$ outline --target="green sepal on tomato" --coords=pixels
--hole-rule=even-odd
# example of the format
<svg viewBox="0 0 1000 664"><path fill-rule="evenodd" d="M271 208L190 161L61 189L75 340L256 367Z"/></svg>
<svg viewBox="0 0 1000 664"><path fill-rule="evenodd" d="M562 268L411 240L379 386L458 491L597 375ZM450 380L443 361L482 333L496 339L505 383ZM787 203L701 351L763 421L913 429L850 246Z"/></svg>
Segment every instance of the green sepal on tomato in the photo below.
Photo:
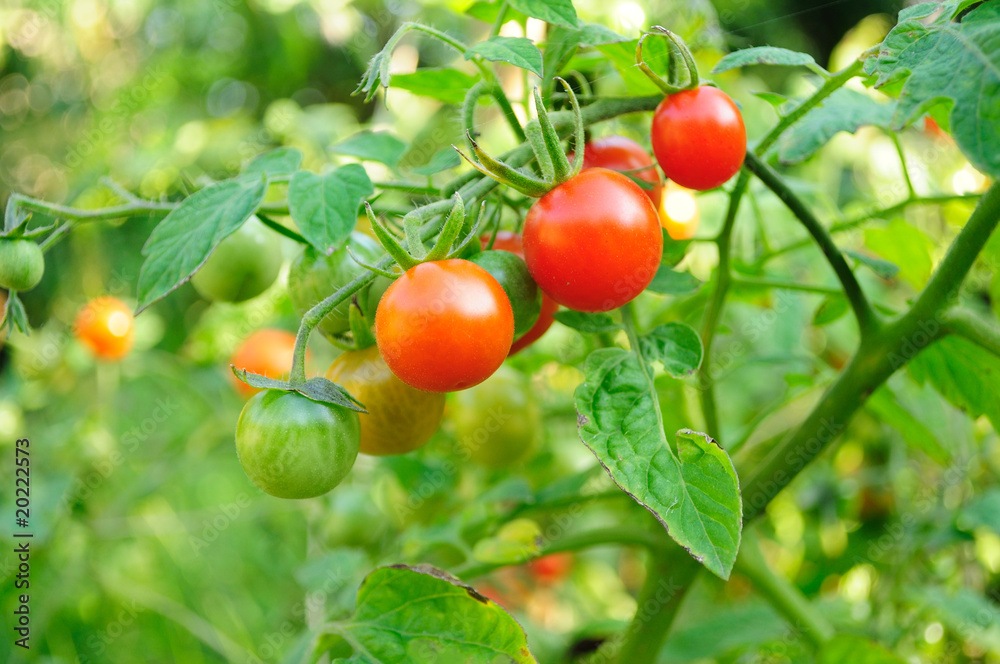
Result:
<svg viewBox="0 0 1000 664"><path fill-rule="evenodd" d="M541 291L531 276L523 259L511 252L498 250L487 250L472 256L469 260L486 270L501 286L507 295L511 305L514 317L514 338L516 339L531 329L537 321L541 310Z"/></svg>
<svg viewBox="0 0 1000 664"><path fill-rule="evenodd" d="M257 217L250 217L241 227L219 243L208 259L192 277L191 282L197 292L208 301L241 302L259 295L274 283L281 268L282 257L271 233Z"/></svg>

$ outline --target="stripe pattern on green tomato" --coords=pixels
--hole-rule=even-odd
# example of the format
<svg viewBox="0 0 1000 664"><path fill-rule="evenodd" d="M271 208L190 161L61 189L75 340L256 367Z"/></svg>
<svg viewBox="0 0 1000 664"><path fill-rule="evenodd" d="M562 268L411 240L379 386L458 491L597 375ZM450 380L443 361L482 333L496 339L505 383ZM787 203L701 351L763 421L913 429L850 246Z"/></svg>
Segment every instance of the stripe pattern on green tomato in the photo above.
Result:
<svg viewBox="0 0 1000 664"><path fill-rule="evenodd" d="M391 284L379 302L375 319L375 337L381 355L393 373L412 388L432 392L449 392L468 388L481 382L494 373L508 355L514 335L514 316L509 300L499 283L484 268L462 259L449 259L418 264L408 270Z"/></svg>
<svg viewBox="0 0 1000 664"><path fill-rule="evenodd" d="M601 167L586 170L545 194L530 208L524 223L523 238L526 261L532 276L545 293L558 303L574 310L586 312L602 312L617 308L632 300L648 286L659 267L662 253L662 235L657 211L644 191L625 175Z"/></svg>
<svg viewBox="0 0 1000 664"><path fill-rule="evenodd" d="M265 390L252 397L243 408L236 427L236 448L243 469L254 484L270 495L281 498L298 499L315 497L326 493L338 485L353 467L359 450L360 428L358 413L340 406L314 401L297 393L278 390Z"/></svg>

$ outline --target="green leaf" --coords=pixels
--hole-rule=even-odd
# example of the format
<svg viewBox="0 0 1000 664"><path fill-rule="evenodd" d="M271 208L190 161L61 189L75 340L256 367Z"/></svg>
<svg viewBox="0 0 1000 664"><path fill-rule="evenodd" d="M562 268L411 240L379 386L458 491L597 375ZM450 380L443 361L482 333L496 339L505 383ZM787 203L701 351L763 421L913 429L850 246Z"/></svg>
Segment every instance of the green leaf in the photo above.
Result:
<svg viewBox="0 0 1000 664"><path fill-rule="evenodd" d="M945 466L951 462L951 453L941 445L937 437L918 420L916 415L908 410L901 404L888 386L883 385L870 397L865 406L879 421L896 429L908 445L923 452L940 465Z"/></svg>
<svg viewBox="0 0 1000 664"><path fill-rule="evenodd" d="M412 169L413 172L420 175L430 176L435 174L461 165L461 159L458 154L454 149L447 147L437 151L426 164Z"/></svg>
<svg viewBox="0 0 1000 664"><path fill-rule="evenodd" d="M510 7L528 16L540 19L552 24L570 28L576 28L578 22L577 15L571 0L507 0Z"/></svg>
<svg viewBox="0 0 1000 664"><path fill-rule="evenodd" d="M270 378L231 366L234 375L243 382L253 387L261 389L275 389L285 391L295 392L315 401L344 407L362 413L367 412L362 404L355 399L341 386L325 378L319 377L310 378L303 383L293 383L283 380Z"/></svg>
<svg viewBox="0 0 1000 664"><path fill-rule="evenodd" d="M849 310L849 304L846 298L840 295L833 295L825 298L816 310L813 317L812 324L817 327L825 326L843 317Z"/></svg>
<svg viewBox="0 0 1000 664"><path fill-rule="evenodd" d="M288 190L289 211L304 238L319 251L326 254L343 243L355 227L359 208L363 200L373 193L373 186L364 168L356 164L350 164L324 175L319 175L306 171L300 171L292 179Z"/></svg>
<svg viewBox="0 0 1000 664"><path fill-rule="evenodd" d="M668 265L662 264L646 290L656 293L674 295L691 293L697 290L703 283L689 273L675 271Z"/></svg>
<svg viewBox="0 0 1000 664"><path fill-rule="evenodd" d="M961 531L972 532L979 528L985 528L995 533L1000 532L1000 489L994 487L975 497L960 509L956 519L956 525Z"/></svg>
<svg viewBox="0 0 1000 664"><path fill-rule="evenodd" d="M742 505L736 473L728 456L717 443L703 434L688 430L677 432L676 453L667 442L649 368L643 365L636 354L615 347L592 352L585 363L585 380L576 390L575 399L581 438L594 453L618 486L651 512L664 525L671 537L714 573L724 579L729 577L739 547L742 519Z"/></svg>
<svg viewBox="0 0 1000 664"><path fill-rule="evenodd" d="M403 141L388 132L363 131L329 148L335 154L352 156L362 160L375 161L395 168L407 147Z"/></svg>
<svg viewBox="0 0 1000 664"><path fill-rule="evenodd" d="M473 555L479 562L502 565L510 565L524 562L538 556L541 550L542 532L538 523L530 519L520 518L509 522L503 525L494 536L479 540L474 547Z"/></svg>
<svg viewBox="0 0 1000 664"><path fill-rule="evenodd" d="M917 290L923 288L930 276L933 268L933 264L930 253L932 242L922 231L901 219L895 219L888 226L881 228L873 228L865 230L865 245L882 258L900 267L899 276L910 284Z"/></svg>
<svg viewBox="0 0 1000 664"><path fill-rule="evenodd" d="M876 275L883 279L889 280L894 278L899 273L900 269L896 264L867 254L850 249L843 249L842 252L873 271Z"/></svg>
<svg viewBox="0 0 1000 664"><path fill-rule="evenodd" d="M810 111L782 135L776 146L777 152L782 163L787 164L798 163L810 157L833 138L838 133L843 131L854 133L863 126L871 125L885 128L889 127L896 104L877 102L868 95L848 88L842 88L835 91L817 107Z"/></svg>
<svg viewBox="0 0 1000 664"><path fill-rule="evenodd" d="M767 46L760 46L740 50L724 56L710 72L715 74L750 65L763 64L789 66L803 66L816 65L815 60L811 55L782 48Z"/></svg>
<svg viewBox="0 0 1000 664"><path fill-rule="evenodd" d="M523 630L503 608L446 573L428 566L411 567L400 566L378 568L366 578L358 593L354 617L348 621L334 624L336 630L350 635L352 641L360 646L350 658L332 660L344 664L381 664L396 663L431 664L439 662L501 662L513 664L535 664L536 660L530 653Z"/></svg>
<svg viewBox="0 0 1000 664"><path fill-rule="evenodd" d="M684 258L691 243L690 240L675 240L668 235L665 229L662 231L663 243L663 249L662 264L669 267L673 267L680 263Z"/></svg>
<svg viewBox="0 0 1000 664"><path fill-rule="evenodd" d="M862 637L848 634L839 634L822 646L816 664L843 664L847 662L854 664L906 664L906 660L900 658L884 648Z"/></svg>
<svg viewBox="0 0 1000 664"><path fill-rule="evenodd" d="M635 52L638 40L631 40L597 46L598 51L605 55L622 77L628 89L635 94L662 94L661 90L635 66ZM645 62L657 73L663 74L666 70L666 64L668 60L668 50L665 39L647 39L643 45Z"/></svg>
<svg viewBox="0 0 1000 664"><path fill-rule="evenodd" d="M993 177L1000 177L1000 150L995 149L1000 142L1000 49L996 46L1000 39L1000 3L987 1L965 15L960 23L949 20L959 7L952 5L942 18L927 25L918 20L941 6L934 3L909 8L900 13L900 21L887 35L876 55L865 62L865 73L878 76L876 87L901 85L898 105L892 119L892 128L899 130L921 117L928 109L938 104L951 105L950 126L957 145L977 169Z"/></svg>
<svg viewBox="0 0 1000 664"><path fill-rule="evenodd" d="M609 313L586 313L569 310L561 310L553 315L554 319L566 326L587 333L596 333L613 332L623 328L619 325Z"/></svg>
<svg viewBox="0 0 1000 664"><path fill-rule="evenodd" d="M543 76L543 61L541 52L530 39L519 37L505 37L495 36L485 41L477 43L467 50L465 59L471 59L474 55L478 55L490 61L498 62L505 62L529 71L541 77Z"/></svg>
<svg viewBox="0 0 1000 664"><path fill-rule="evenodd" d="M583 47L592 47L623 42L629 42L628 38L601 24L585 23L581 22L577 28L579 45Z"/></svg>
<svg viewBox="0 0 1000 664"><path fill-rule="evenodd" d="M678 378L691 374L700 366L703 354L703 347L698 333L688 325L680 323L668 323L657 327L639 338L642 355L650 362L658 361L662 363L666 372Z"/></svg>
<svg viewBox="0 0 1000 664"><path fill-rule="evenodd" d="M297 171L302 163L303 155L299 149L287 147L280 147L261 154L252 159L242 170L241 176L271 176L291 174Z"/></svg>
<svg viewBox="0 0 1000 664"><path fill-rule="evenodd" d="M138 276L138 311L141 311L165 296L184 283L204 264L219 243L239 228L253 213L262 201L266 190L265 182L262 178L252 177L225 181L213 184L197 192L183 201L156 226L142 250L145 260Z"/></svg>
<svg viewBox="0 0 1000 664"><path fill-rule="evenodd" d="M392 78L392 87L409 91L415 94L439 100L448 103L459 104L463 102L468 89L476 83L479 77L451 68L426 68L407 74L395 74Z"/></svg>
<svg viewBox="0 0 1000 664"><path fill-rule="evenodd" d="M914 379L921 384L928 382L953 405L974 418L986 415L995 429L1000 430L1000 359L963 338L948 336L936 342L916 356L909 364L909 370ZM890 356L890 360L901 365L905 358L896 359ZM934 321L929 321L928 327L939 325ZM905 354L908 348L904 347L901 352ZM912 345L915 340L906 340Z"/></svg>
<svg viewBox="0 0 1000 664"><path fill-rule="evenodd" d="M769 103L777 110L782 107L790 101L788 97L777 93L766 91L756 91L751 94Z"/></svg>

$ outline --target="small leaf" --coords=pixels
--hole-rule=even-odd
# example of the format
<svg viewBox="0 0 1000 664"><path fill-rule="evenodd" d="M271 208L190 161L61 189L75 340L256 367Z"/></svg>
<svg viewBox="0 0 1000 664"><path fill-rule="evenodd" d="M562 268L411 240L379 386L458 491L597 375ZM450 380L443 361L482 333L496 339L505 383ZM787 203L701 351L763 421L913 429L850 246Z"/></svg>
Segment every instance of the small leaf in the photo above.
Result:
<svg viewBox="0 0 1000 664"><path fill-rule="evenodd" d="M750 65L761 64L789 66L808 66L817 64L811 55L782 48L767 46L760 46L740 50L726 55L716 64L711 73L715 74Z"/></svg>
<svg viewBox="0 0 1000 664"><path fill-rule="evenodd" d="M897 269L899 276L918 290L924 287L933 269L933 263L930 253L933 243L922 231L901 219L895 219L885 228L871 228L866 230L864 234L866 246L881 257L895 266L902 266Z"/></svg>
<svg viewBox="0 0 1000 664"><path fill-rule="evenodd" d="M333 146L330 151L336 154L351 156L364 160L379 162L395 168L406 149L406 144L398 138L387 132L363 131Z"/></svg>
<svg viewBox="0 0 1000 664"><path fill-rule="evenodd" d="M609 313L586 313L569 310L562 310L553 315L554 319L568 327L587 333L598 333L613 332L623 328L619 325Z"/></svg>
<svg viewBox="0 0 1000 664"><path fill-rule="evenodd" d="M5 328L10 332L19 331L26 335L30 333L30 327L26 312L17 292L11 290L7 295L4 309L1 329Z"/></svg>
<svg viewBox="0 0 1000 664"><path fill-rule="evenodd" d="M662 264L669 267L673 267L680 263L684 258L691 243L690 240L673 240L665 230L662 231L663 243L663 249Z"/></svg>
<svg viewBox="0 0 1000 664"><path fill-rule="evenodd" d="M817 327L825 326L838 320L844 316L850 309L849 304L846 298L840 295L832 295L823 299L813 315L812 324Z"/></svg>
<svg viewBox="0 0 1000 664"><path fill-rule="evenodd" d="M253 373L231 365L231 369L236 377L243 382L258 389L272 389L295 392L315 401L341 406L362 413L367 413L362 404L356 400L341 386L325 378L317 377L309 379L303 383L291 383L285 380L275 379Z"/></svg>
<svg viewBox="0 0 1000 664"><path fill-rule="evenodd" d="M881 278L887 280L893 279L899 273L900 269L896 264L867 254L850 249L842 249L843 253L870 269Z"/></svg>
<svg viewBox="0 0 1000 664"><path fill-rule="evenodd" d="M777 93L766 91L756 91L751 94L771 104L775 109L779 109L791 100L787 97Z"/></svg>
<svg viewBox="0 0 1000 664"><path fill-rule="evenodd" d="M863 126L876 126L888 129L896 104L877 102L868 95L848 88L842 88L835 91L817 107L811 110L801 119L782 135L775 148L782 163L787 164L798 163L810 157L833 138L836 134L843 131L854 133Z"/></svg>
<svg viewBox="0 0 1000 664"><path fill-rule="evenodd" d="M435 99L448 103L459 104L463 103L468 89L476 83L478 77L450 68L426 68L407 74L395 74L392 78L392 87L409 91L418 95Z"/></svg>
<svg viewBox="0 0 1000 664"><path fill-rule="evenodd" d="M303 158L301 151L295 148L285 147L280 147L257 156L248 163L241 172L241 176L260 176L264 175L271 176L292 174L298 170Z"/></svg>
<svg viewBox="0 0 1000 664"><path fill-rule="evenodd" d="M1000 430L1000 359L963 338L949 336L937 341L917 355L908 365L911 376L920 384L928 382L954 406L974 418L986 415L995 429ZM928 336L936 332L939 324L933 319L925 323L925 329L918 331L898 353L890 354L889 359L893 366L902 366L906 359L906 355L916 352L912 349L926 342Z"/></svg>
<svg viewBox="0 0 1000 664"><path fill-rule="evenodd" d="M552 24L570 28L576 28L578 23L577 15L571 0L508 0L508 4L514 9L528 16L540 19Z"/></svg>
<svg viewBox="0 0 1000 664"><path fill-rule="evenodd" d="M529 650L524 631L503 608L448 574L428 566L411 567L399 565L376 569L364 581L358 593L353 619L335 624L338 630L350 633L351 640L365 650L347 659L334 659L334 663L351 664L458 662L503 662L511 664L537 664Z"/></svg>
<svg viewBox="0 0 1000 664"><path fill-rule="evenodd" d="M499 62L505 62L529 71L540 77L543 77L543 63L542 54L530 39L519 37L505 37L495 36L485 41L479 42L467 50L465 59L471 59L474 55L478 55L490 61Z"/></svg>
<svg viewBox="0 0 1000 664"><path fill-rule="evenodd" d="M437 173L457 167L461 164L461 159L454 149L447 147L436 152L427 163L421 166L410 169L415 173L419 175L431 176Z"/></svg>
<svg viewBox="0 0 1000 664"><path fill-rule="evenodd" d="M703 347L698 333L688 325L680 323L668 323L657 327L639 338L642 355L649 361L658 361L662 363L666 372L677 378L691 374L700 366L703 354Z"/></svg>
<svg viewBox="0 0 1000 664"><path fill-rule="evenodd" d="M668 443L664 434L659 406L648 369L635 354L616 348L605 348L592 352L585 363L585 380L575 391L580 437L598 458L616 484L657 517L674 539L712 572L724 579L729 577L739 546L742 522L742 507L737 476L728 455L712 440L703 434L688 430L678 431L676 454Z"/></svg>
<svg viewBox="0 0 1000 664"><path fill-rule="evenodd" d="M848 634L839 634L822 646L816 664L843 664L847 662L854 664L906 664L906 660L900 658L884 648L861 637Z"/></svg>
<svg viewBox="0 0 1000 664"><path fill-rule="evenodd" d="M292 179L288 190L289 211L302 235L320 252L326 254L343 243L355 227L359 208L364 199L373 194L373 186L364 168L356 164L349 164L323 176L306 171L299 171Z"/></svg>
<svg viewBox="0 0 1000 664"><path fill-rule="evenodd" d="M263 178L251 177L225 181L213 184L197 192L183 201L156 226L142 250L146 259L141 268L138 280L138 310L141 311L168 294L185 282L204 264L219 243L239 228L252 214L262 202L266 188Z"/></svg>
<svg viewBox="0 0 1000 664"><path fill-rule="evenodd" d="M691 293L699 289L702 283L690 273L674 271L668 264L661 264L655 276L647 288L648 291L663 294L675 295Z"/></svg>
<svg viewBox="0 0 1000 664"><path fill-rule="evenodd" d="M975 497L960 509L956 519L956 527L965 532L972 532L980 528L984 528L994 533L1000 532L1000 489L992 488Z"/></svg>

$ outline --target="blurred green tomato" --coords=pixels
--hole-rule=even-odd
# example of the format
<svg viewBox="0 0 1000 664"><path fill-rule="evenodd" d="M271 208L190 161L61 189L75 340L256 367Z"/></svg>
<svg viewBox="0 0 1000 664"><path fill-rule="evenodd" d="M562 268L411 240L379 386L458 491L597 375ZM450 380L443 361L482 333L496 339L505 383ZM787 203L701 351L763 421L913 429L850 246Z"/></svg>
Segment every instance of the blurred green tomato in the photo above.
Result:
<svg viewBox="0 0 1000 664"><path fill-rule="evenodd" d="M255 215L249 219L235 232L220 243L203 266L196 272L191 281L197 292L203 297L211 301L240 302L257 296L273 284L281 267L282 259L277 242L277 236L272 234Z"/></svg>
<svg viewBox="0 0 1000 664"><path fill-rule="evenodd" d="M539 436L541 421L537 404L531 399L526 378L519 372L506 366L502 367L485 381L472 388L452 394L449 406L450 418L455 428L460 458L469 459L487 468L502 468L511 466L523 460L531 450Z"/></svg>
<svg viewBox="0 0 1000 664"><path fill-rule="evenodd" d="M328 256L322 254L311 247L307 247L291 266L288 283L290 296L295 307L302 314L367 270L356 263L348 252L347 247L364 262L374 263L382 256L382 249L375 240L359 232L352 232L345 244ZM342 334L350 330L349 317L350 299L336 306L320 323L319 328L327 337ZM364 310L368 294L368 287L359 290L356 296L367 318L370 311Z"/></svg>
<svg viewBox="0 0 1000 664"><path fill-rule="evenodd" d="M474 255L469 260L483 268L498 281L510 300L515 322L514 334L516 339L532 328L538 319L541 308L541 291L531 276L524 260L510 251L488 250Z"/></svg>
<svg viewBox="0 0 1000 664"><path fill-rule="evenodd" d="M21 239L8 239L0 238L0 288L16 291L26 291L32 289L39 283L43 276L45 267L43 253L40 247L33 241Z"/></svg>

